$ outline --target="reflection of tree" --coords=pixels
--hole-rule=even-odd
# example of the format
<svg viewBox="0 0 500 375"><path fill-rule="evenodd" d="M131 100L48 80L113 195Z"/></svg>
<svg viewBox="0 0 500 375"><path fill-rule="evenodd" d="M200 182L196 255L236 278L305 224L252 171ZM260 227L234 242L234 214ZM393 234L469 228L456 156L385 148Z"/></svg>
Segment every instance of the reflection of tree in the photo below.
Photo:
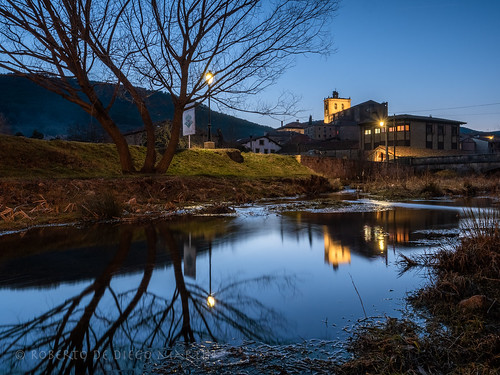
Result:
<svg viewBox="0 0 500 375"><path fill-rule="evenodd" d="M127 291L119 293L113 285L113 277L123 264L129 254L134 231L129 228L121 232L116 253L103 272L77 295L29 321L0 327L0 360L7 365L9 361L13 368L18 365L32 373L92 373L98 370L103 371L124 369L124 359L128 368L145 358L138 356L118 358L113 353L124 349L145 351L151 348L169 348L179 341L190 342L207 337L217 341L217 332L222 332L227 327L231 327L241 333L245 338L272 341L273 329L279 321L284 321L277 314L263 305L256 298L246 297L242 290L250 282L271 283L275 278L268 277L231 283L219 291L217 306L212 310L205 304L207 292L197 285L185 282L183 277L181 255L167 224L159 224L156 228L150 225L144 228L147 241L147 259L138 285ZM176 285L170 298L165 298L148 291L159 249L160 243L164 243L172 262ZM52 353L22 362L16 359L16 353L19 349L27 353ZM247 311L258 312L259 318L252 318ZM159 236L164 241L156 241ZM104 303L112 300L112 305Z"/></svg>

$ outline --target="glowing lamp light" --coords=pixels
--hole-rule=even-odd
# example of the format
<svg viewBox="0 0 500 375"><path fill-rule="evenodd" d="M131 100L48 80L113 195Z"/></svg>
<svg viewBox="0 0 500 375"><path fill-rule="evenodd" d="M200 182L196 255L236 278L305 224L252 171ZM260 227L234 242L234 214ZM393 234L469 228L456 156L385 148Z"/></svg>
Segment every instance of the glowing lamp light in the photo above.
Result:
<svg viewBox="0 0 500 375"><path fill-rule="evenodd" d="M211 85L213 83L214 79L214 74L210 71L208 71L205 75L205 79L208 85Z"/></svg>
<svg viewBox="0 0 500 375"><path fill-rule="evenodd" d="M382 127L384 126L384 121L380 121L379 125Z"/></svg>
<svg viewBox="0 0 500 375"><path fill-rule="evenodd" d="M215 298L211 295L210 294L207 298L207 304L209 308L213 308L214 307L216 302Z"/></svg>

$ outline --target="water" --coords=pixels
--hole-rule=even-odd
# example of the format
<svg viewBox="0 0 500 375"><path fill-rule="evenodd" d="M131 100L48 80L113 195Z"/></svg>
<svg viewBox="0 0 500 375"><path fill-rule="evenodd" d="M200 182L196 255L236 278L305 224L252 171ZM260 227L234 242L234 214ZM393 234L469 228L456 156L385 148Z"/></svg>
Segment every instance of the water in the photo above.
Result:
<svg viewBox="0 0 500 375"><path fill-rule="evenodd" d="M96 367L104 373L114 369L133 368L150 359L160 361L169 351L165 349L185 341L212 341L237 345L246 340L270 344L289 344L313 339L344 340L351 326L365 317L401 316L405 296L426 281L423 274L417 272L401 274L396 264L399 252L407 255L431 251L455 242L459 235L461 209L446 203L389 203L360 200L345 206L288 212L297 202L241 207L233 217L195 217L148 224L120 225L98 225L90 227L40 228L24 233L9 234L0 237L0 364L0 372L11 372L11 366L21 372L34 369L36 373L72 368L76 373ZM213 297L212 307L206 302L209 296Z"/></svg>

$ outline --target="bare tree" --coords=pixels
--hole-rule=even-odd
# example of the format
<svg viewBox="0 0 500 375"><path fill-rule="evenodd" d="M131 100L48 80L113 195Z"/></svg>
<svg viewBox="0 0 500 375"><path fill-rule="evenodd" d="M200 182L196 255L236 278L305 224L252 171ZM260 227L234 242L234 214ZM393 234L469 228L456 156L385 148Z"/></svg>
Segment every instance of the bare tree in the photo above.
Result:
<svg viewBox="0 0 500 375"><path fill-rule="evenodd" d="M221 105L241 110L262 112L262 110L242 107L242 97L257 94L274 83L293 62L293 56L314 53L329 53L332 40L326 32L327 25L338 8L338 0L277 0L271 1L253 0L131 0L124 12L127 19L131 41L137 52L131 61L143 84L149 84L152 89L166 89L171 95L174 106L171 139L166 151L157 166L157 171L164 172L168 169L178 143L181 126L182 114L187 104L205 101L209 95ZM204 76L209 70L213 73L214 79L209 86Z"/></svg>
<svg viewBox="0 0 500 375"><path fill-rule="evenodd" d="M143 170L163 173L167 171L179 142L183 111L187 105L203 102L210 97L223 106L244 111L270 113L270 108L249 108L243 98L259 93L273 83L293 62L294 56L313 53L329 53L332 40L326 32L327 26L337 9L339 0L70 0L0 0L0 67L26 77L77 104L97 119L116 144L123 171L130 172L135 169L126 141L108 113L116 95L106 104L101 102L91 77L109 77L116 85L117 94L122 88L130 96L140 112L147 134L147 155ZM155 167L154 130L141 90L135 88L140 85L155 90L166 90L171 96L174 106L171 139L159 163ZM204 76L209 70L215 76L209 86Z"/></svg>
<svg viewBox="0 0 500 375"><path fill-rule="evenodd" d="M125 91L131 96L141 115L148 137L148 150L143 170L150 173L153 169L155 161L154 130L149 114L144 110L145 106L144 100L137 89L129 82L120 67L116 66L109 56L114 45L116 28L114 23L118 18L113 16L121 7L113 6L115 2L95 2L91 0L56 0L0 0L0 68L24 77L78 105L97 120L115 143L123 172L129 173L135 170L132 158L125 139L109 113L116 97L121 91ZM104 78L105 74L117 86L109 103L103 103L99 95L99 85L92 81L92 77Z"/></svg>

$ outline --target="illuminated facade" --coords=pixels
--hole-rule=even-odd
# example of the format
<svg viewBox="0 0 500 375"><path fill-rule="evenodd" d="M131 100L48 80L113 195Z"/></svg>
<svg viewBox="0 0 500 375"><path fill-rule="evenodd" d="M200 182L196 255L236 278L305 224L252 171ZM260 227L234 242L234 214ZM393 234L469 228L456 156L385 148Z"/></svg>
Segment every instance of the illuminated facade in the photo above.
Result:
<svg viewBox="0 0 500 375"><path fill-rule="evenodd" d="M387 130L388 147L410 147L414 149L441 150L447 151L458 150L459 148L460 125L466 124L463 122L439 118L410 115L397 115L388 117L384 119L384 126L380 126L380 121L368 121L360 124L360 133L361 138L360 145L362 150L374 150L380 146L385 146L386 132ZM383 156L376 160L385 158Z"/></svg>
<svg viewBox="0 0 500 375"><path fill-rule="evenodd" d="M338 91L333 91L332 97L324 98L324 123L327 124L331 123L334 119L334 114L345 110L351 107L351 98L340 98Z"/></svg>

